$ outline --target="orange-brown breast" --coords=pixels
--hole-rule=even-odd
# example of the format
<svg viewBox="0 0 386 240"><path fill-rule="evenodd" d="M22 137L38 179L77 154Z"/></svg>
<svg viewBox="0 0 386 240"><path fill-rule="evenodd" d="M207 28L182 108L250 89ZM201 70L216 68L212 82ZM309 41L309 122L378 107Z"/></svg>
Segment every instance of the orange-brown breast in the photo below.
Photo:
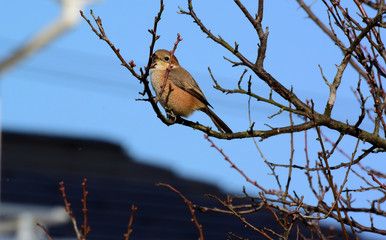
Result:
<svg viewBox="0 0 386 240"><path fill-rule="evenodd" d="M164 108L172 111L176 115L180 116L187 117L193 113L193 111L202 109L206 108L206 105L196 98L189 93L176 86L174 83L169 80L167 80L165 89L159 101ZM155 91L157 96L158 96L161 90L161 87L163 83L166 70L159 70L153 69L151 72L151 82L152 86Z"/></svg>

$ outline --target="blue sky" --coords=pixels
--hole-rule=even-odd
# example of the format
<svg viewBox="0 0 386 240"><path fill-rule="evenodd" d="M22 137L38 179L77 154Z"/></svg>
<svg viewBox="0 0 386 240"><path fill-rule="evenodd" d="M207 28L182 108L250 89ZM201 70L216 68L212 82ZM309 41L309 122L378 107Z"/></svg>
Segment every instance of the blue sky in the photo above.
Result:
<svg viewBox="0 0 386 240"><path fill-rule="evenodd" d="M149 103L134 100L141 97L138 93L143 88L120 63L106 43L98 39L81 18L79 24L1 76L2 125L3 129L38 133L100 138L116 142L141 161L171 169L181 176L210 182L229 191L239 192L244 184L252 193L257 191L247 184L242 177L231 168L203 137L203 133L178 125L167 127L158 120ZM323 110L328 96L328 88L321 77L318 63L322 66L325 76L331 81L335 75L336 65L341 61L341 52L316 26L299 7L295 1L266 1L263 24L269 27L269 39L265 68L288 88L292 86L300 99L313 99L317 110ZM178 6L187 9L185 1L165 1L165 8L158 31L161 36L155 48L171 49L179 32L183 39L175 53L181 65L193 75L217 114L235 131L244 131L249 127L247 97L234 95L227 96L212 88L213 83L207 70L209 65L214 75L221 85L228 88L235 88L243 68L233 68L222 56L234 59L226 50L207 39L188 16L177 14ZM159 7L159 1L137 1L109 0L90 5L83 9L87 17L91 7L101 18L107 35L128 61L133 59L138 66L146 65L151 35L146 30L152 28L154 19ZM6 57L37 32L58 16L60 9L57 1L39 0L13 0L1 4L0 59ZM255 59L258 40L255 32L232 1L195 1L195 10L202 20L215 35L219 34L230 43L237 41L240 45L239 50L247 57ZM274 180L255 147L252 139L227 141L213 139L244 172L267 188L276 188ZM349 68L345 73L332 116L342 121L348 119L353 124L359 112L357 102L349 87L356 87L358 75ZM275 137L258 143L266 158L271 162L287 163L290 155L289 135ZM268 129L265 123L275 127L289 125L288 114L283 114L270 120L266 117L279 111L264 103L252 101L252 119L256 122L255 129ZM304 186L305 176L296 170L292 179L298 195L304 195L311 203L316 201ZM304 161L304 134L295 134L295 163L300 164ZM270 90L253 75L253 91L267 98ZM310 157L315 160L317 148L315 131L309 131ZM328 21L321 1L317 1L313 8L323 21ZM189 118L211 126L210 119L202 113L196 113ZM385 169L385 163L378 157L364 163L365 166L374 166ZM356 143L346 136L341 146L351 153ZM349 186L364 184L354 177L349 181ZM256 11L257 4L248 2L246 6L252 12ZM336 154L336 164L346 160L342 155ZM282 179L286 179L287 170L278 170ZM337 135L324 130L333 140ZM333 179L340 183L341 175ZM300 123L301 119L295 116L294 121ZM371 125L363 125L369 130Z"/></svg>

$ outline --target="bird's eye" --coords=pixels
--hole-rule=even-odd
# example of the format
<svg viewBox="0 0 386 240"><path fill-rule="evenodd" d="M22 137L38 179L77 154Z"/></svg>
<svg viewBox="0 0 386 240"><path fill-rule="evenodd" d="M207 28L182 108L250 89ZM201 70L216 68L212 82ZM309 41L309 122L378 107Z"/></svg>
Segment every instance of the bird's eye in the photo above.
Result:
<svg viewBox="0 0 386 240"><path fill-rule="evenodd" d="M164 57L165 61L169 61L169 57Z"/></svg>

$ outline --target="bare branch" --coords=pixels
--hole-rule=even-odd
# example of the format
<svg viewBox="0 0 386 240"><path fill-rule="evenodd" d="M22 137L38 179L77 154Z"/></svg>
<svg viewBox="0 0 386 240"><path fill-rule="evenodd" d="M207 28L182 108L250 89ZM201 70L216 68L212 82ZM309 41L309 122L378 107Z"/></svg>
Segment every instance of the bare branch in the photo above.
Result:
<svg viewBox="0 0 386 240"><path fill-rule="evenodd" d="M163 186L168 188L178 194L184 201L187 205L192 216L192 223L193 221L199 233L199 240L204 240L202 226L198 221L197 217L196 217L194 208L191 202L180 192L176 189L171 186L171 185L163 183L159 183L155 185L158 186Z"/></svg>

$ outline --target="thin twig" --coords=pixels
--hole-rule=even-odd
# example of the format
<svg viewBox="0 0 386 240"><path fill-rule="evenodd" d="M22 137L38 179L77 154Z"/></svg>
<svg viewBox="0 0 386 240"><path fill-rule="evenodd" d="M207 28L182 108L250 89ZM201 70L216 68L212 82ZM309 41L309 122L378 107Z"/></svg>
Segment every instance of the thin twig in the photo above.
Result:
<svg viewBox="0 0 386 240"><path fill-rule="evenodd" d="M86 186L87 180L85 177L82 183L82 187L83 197L81 200L83 206L82 210L83 214L83 225L81 225L82 238L85 239L86 239L88 234L90 231L91 230L89 225L88 224L88 218L87 211L88 213L87 205L87 201L88 191L86 190Z"/></svg>
<svg viewBox="0 0 386 240"><path fill-rule="evenodd" d="M49 240L54 240L51 235L50 235L48 231L44 226L37 222L36 225L41 228L44 232L46 236Z"/></svg>
<svg viewBox="0 0 386 240"><path fill-rule="evenodd" d="M271 194L275 194L277 192L274 190L267 190L257 183L257 181L252 181L242 170L237 167L223 151L223 149L221 149L215 145L213 141L205 134L204 137L207 141L211 143L211 147L215 148L224 158L231 166L231 168L233 168L243 176L246 180L248 182L262 190L263 192Z"/></svg>
<svg viewBox="0 0 386 240"><path fill-rule="evenodd" d="M373 181L375 181L378 185L379 183L379 186L385 190L386 190L386 185L381 183L374 175L374 174L369 172L368 175L370 175L372 177Z"/></svg>
<svg viewBox="0 0 386 240"><path fill-rule="evenodd" d="M168 67L166 68L166 72L165 72L163 84L161 85L161 89L159 94L155 100L153 100L157 103L161 97L163 93L166 86L166 83L170 72L172 68L173 67L171 63L175 52L178 44L181 40L182 42L182 38L181 38L179 33L177 33L177 39L172 50L171 52L170 50L170 57Z"/></svg>
<svg viewBox="0 0 386 240"><path fill-rule="evenodd" d="M58 184L60 185L59 190L61 191L63 200L64 201L65 209L65 210L69 216L71 221L78 240L83 240L82 234L80 230L78 228L77 224L76 219L73 215L73 213L71 209L71 203L68 202L65 190L64 182L62 181Z"/></svg>
<svg viewBox="0 0 386 240"><path fill-rule="evenodd" d="M201 224L199 223L197 218L195 214L195 210L192 203L180 192L169 184L161 183L156 184L156 186L163 186L168 188L176 193L184 200L185 204L187 204L188 207L192 217L192 223L193 221L199 233L199 240L204 240L203 232L203 228Z"/></svg>
<svg viewBox="0 0 386 240"><path fill-rule="evenodd" d="M232 215L236 216L239 219L248 227L253 230L259 233L264 236L264 237L268 239L273 240L270 236L265 233L264 231L257 228L250 223L243 217L239 214L228 204L224 201L223 201L216 196L215 195L207 194L206 196L216 199L219 202L225 207L229 209L232 213Z"/></svg>
<svg viewBox="0 0 386 240"><path fill-rule="evenodd" d="M124 233L125 240L129 240L130 237L133 231L132 226L134 218L134 215L138 208L133 204L131 207L131 213L129 222L128 227L127 233L125 235Z"/></svg>
<svg viewBox="0 0 386 240"><path fill-rule="evenodd" d="M288 173L287 182L283 198L287 197L288 191L290 185L292 174L293 165L294 149L294 138L293 133L290 133L290 142L291 150L290 154L289 163ZM289 113L289 117L291 126L295 125L294 124L292 117L292 113L290 111ZM291 108L291 103L289 103L289 108Z"/></svg>
<svg viewBox="0 0 386 240"><path fill-rule="evenodd" d="M253 141L259 153L265 164L269 167L271 171L273 176L274 176L279 188L279 191L282 192L282 187L278 176L275 171L275 167L270 164L265 157L263 153L257 143L256 139L253 136ZM249 97L248 100L248 114L249 124L252 132L253 128L253 125L251 117L251 101L250 103L251 97ZM245 70L244 73L246 72Z"/></svg>

